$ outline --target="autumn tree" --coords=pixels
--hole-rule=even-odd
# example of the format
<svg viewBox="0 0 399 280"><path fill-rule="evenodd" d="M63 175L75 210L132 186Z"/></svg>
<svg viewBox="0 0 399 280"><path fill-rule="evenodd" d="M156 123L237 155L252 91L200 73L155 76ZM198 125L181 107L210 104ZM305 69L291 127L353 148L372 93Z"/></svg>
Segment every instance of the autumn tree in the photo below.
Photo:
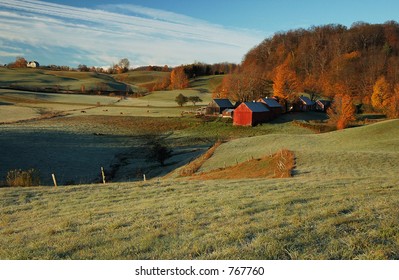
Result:
<svg viewBox="0 0 399 280"><path fill-rule="evenodd" d="M23 57L19 56L18 58L17 56L15 62L9 64L8 67L13 68L25 68L27 67L27 63L28 63L26 59Z"/></svg>
<svg viewBox="0 0 399 280"><path fill-rule="evenodd" d="M372 106L376 109L384 111L387 107L389 103L391 95L389 85L384 76L381 76L375 83L373 89L373 93L371 99Z"/></svg>
<svg viewBox="0 0 399 280"><path fill-rule="evenodd" d="M171 83L170 74L163 78L161 82L155 83L152 89L152 91L164 90L169 88Z"/></svg>
<svg viewBox="0 0 399 280"><path fill-rule="evenodd" d="M172 72L171 73L170 81L171 83L170 85L171 89L183 89L188 87L189 83L189 81L186 74L185 75L184 67L182 66L180 67L174 68Z"/></svg>
<svg viewBox="0 0 399 280"><path fill-rule="evenodd" d="M228 98L229 92L231 90L233 79L232 74L228 74L223 77L222 81L214 90L212 94L212 98Z"/></svg>
<svg viewBox="0 0 399 280"><path fill-rule="evenodd" d="M182 106L188 102L188 97L184 96L183 94L179 94L175 99L175 101L178 105L182 107Z"/></svg>
<svg viewBox="0 0 399 280"><path fill-rule="evenodd" d="M276 73L273 86L274 95L280 98L285 104L287 111L288 107L288 103L294 101L298 97L297 93L300 88L299 82L295 72L291 69L289 65L292 57L288 56L284 63L276 68Z"/></svg>
<svg viewBox="0 0 399 280"><path fill-rule="evenodd" d="M256 99L270 95L270 81L266 80L263 76L262 72L255 69L248 69L244 72L240 73L239 72L226 75L223 79L221 85L215 88L215 90L212 96L215 98L228 98L235 101L244 102L256 100Z"/></svg>
<svg viewBox="0 0 399 280"><path fill-rule="evenodd" d="M341 94L337 94L334 99L331 107L327 111L329 118L329 123L335 125L338 130L343 129L347 127L350 121L355 121L355 107L352 99L349 95Z"/></svg>

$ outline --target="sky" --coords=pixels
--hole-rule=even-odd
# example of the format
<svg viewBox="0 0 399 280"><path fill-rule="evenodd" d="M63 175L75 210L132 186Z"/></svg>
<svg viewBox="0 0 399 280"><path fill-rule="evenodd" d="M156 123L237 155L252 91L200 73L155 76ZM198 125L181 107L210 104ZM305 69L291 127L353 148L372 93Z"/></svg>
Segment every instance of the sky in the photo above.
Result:
<svg viewBox="0 0 399 280"><path fill-rule="evenodd" d="M76 67L80 64L99 67L108 67L123 58L128 58L133 67L148 65L166 65L173 66L197 62L212 63L225 62L240 63L249 50L277 32L328 24L340 24L350 27L354 22L383 23L390 20L399 21L399 1L395 0L301 0L203 0L197 1L179 0L0 0L0 65L14 61L17 56L22 56L29 60L36 60L42 65L64 65Z"/></svg>

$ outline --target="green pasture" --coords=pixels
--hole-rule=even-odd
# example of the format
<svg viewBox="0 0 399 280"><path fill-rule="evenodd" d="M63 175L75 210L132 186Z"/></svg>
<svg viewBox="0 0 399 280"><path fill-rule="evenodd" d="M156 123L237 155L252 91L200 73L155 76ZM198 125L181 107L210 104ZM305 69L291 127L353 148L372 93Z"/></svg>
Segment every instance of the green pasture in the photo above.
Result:
<svg viewBox="0 0 399 280"><path fill-rule="evenodd" d="M53 90L65 90L80 91L82 86L84 86L86 91L93 90L118 91L126 91L126 84L117 81L109 75L89 72L56 71L37 69L16 69L0 68L0 87L10 87L23 88L36 91Z"/></svg>
<svg viewBox="0 0 399 280"><path fill-rule="evenodd" d="M205 164L203 170L214 169L226 163L245 160L252 156L263 156L283 147L293 150L297 161L294 177L289 179L224 180L204 181L156 178L145 182L52 187L10 188L0 189L0 259L399 259L399 187L398 166L399 120L391 120L367 126L322 134L310 134L305 129L286 124L272 124L256 127L250 137L233 140L221 145ZM175 141L187 139L184 134L192 135L192 141L203 130L205 138L226 124L220 122L191 124L175 133L166 141ZM156 129L154 119L148 119L151 123L142 124L143 128L150 126ZM100 128L95 122L91 121L86 124ZM209 126L209 135L202 126ZM236 130L236 137L245 132ZM235 129L230 124L230 132ZM261 137L257 133L268 134Z"/></svg>
<svg viewBox="0 0 399 280"><path fill-rule="evenodd" d="M379 177L330 179L320 180L310 177L306 179L237 180L233 181L183 181L155 180L139 183L122 183L107 185L88 185L53 188L16 188L0 189L0 259L247 259L399 259L399 223L398 218L399 182L397 177L383 178Z"/></svg>
<svg viewBox="0 0 399 280"><path fill-rule="evenodd" d="M198 107L207 105L211 100L211 92L221 82L222 76L207 76L191 80L189 89L179 90L157 91L138 98L130 97L123 99L101 95L69 94L34 92L6 89L0 89L0 112L5 113L0 115L0 122L9 122L30 119L38 117L37 111L43 112L60 111L77 116L84 110L85 114L111 116L115 115L161 117L174 117L181 116L182 111L195 111ZM85 86L86 91L96 88L123 90L125 85L114 79L120 79L134 87L139 87L143 84L158 81L168 74L164 72L148 71L131 71L127 73L112 76L103 74L84 72L62 71L53 71L37 69L14 69L0 68L0 86L6 87L17 86L31 90L50 89L57 87L62 90L80 90L81 86ZM180 94L187 96L198 96L204 101L197 103L195 107L190 101L182 107L178 106L174 99ZM10 115L10 110L19 113ZM10 106L6 108L5 104Z"/></svg>
<svg viewBox="0 0 399 280"><path fill-rule="evenodd" d="M234 140L220 146L215 152L213 157L206 162L200 171L210 170L228 165L233 165L236 161L241 162L251 157L259 158L266 155L274 153L278 150L284 148L294 151L297 159L297 175L304 178L316 177L321 179L326 178L358 177L365 176L376 176L397 177L399 162L399 120L391 120L366 126L320 134L303 135L287 134L274 134Z"/></svg>
<svg viewBox="0 0 399 280"><path fill-rule="evenodd" d="M121 80L121 79L125 82L131 84L135 84L139 86L145 85L145 84L162 82L162 80L170 74L169 72L151 71L128 71L130 72L119 74L115 74L111 76L117 80Z"/></svg>

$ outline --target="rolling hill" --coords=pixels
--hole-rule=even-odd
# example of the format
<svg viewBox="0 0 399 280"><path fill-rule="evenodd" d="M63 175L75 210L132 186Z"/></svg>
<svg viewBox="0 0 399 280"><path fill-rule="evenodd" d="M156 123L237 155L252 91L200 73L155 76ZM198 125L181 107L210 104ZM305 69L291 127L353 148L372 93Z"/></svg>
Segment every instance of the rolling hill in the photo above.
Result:
<svg viewBox="0 0 399 280"><path fill-rule="evenodd" d="M80 91L83 84L86 91L92 90L96 90L100 88L107 91L125 91L127 86L123 83L117 81L109 75L89 72L57 71L38 69L32 69L28 68L24 69L11 69L0 67L0 87L5 88L12 88L25 89L35 91Z"/></svg>
<svg viewBox="0 0 399 280"><path fill-rule="evenodd" d="M399 163L399 120L392 120L361 127L321 134L301 135L274 134L234 140L220 146L216 151L213 157L204 164L200 171L207 171L217 168L223 167L225 163L229 166L246 160L250 157L259 158L266 155L274 153L278 150L285 148L291 150L295 153L297 160L296 174L300 177L306 178L310 176L318 178L374 176L396 176Z"/></svg>
<svg viewBox="0 0 399 280"><path fill-rule="evenodd" d="M293 178L283 179L249 179L219 180L156 179L143 182L72 186L68 187L10 188L0 189L0 258L5 259L399 259L399 179L397 175L399 163L398 146L399 138L398 119L367 126L323 134L309 135L274 134L238 139L222 144L204 165L202 170L210 170L230 160L246 161L245 157L266 155L282 147L295 151L297 162L297 172Z"/></svg>

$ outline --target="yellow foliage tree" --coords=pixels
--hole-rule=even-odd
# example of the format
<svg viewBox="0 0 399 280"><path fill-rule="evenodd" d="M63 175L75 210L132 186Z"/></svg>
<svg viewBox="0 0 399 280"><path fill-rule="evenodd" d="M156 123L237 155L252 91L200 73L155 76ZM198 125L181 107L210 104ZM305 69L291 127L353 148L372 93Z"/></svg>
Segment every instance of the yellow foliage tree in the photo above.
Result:
<svg viewBox="0 0 399 280"><path fill-rule="evenodd" d="M184 68L185 67L178 67L172 70L170 80L170 85L171 89L183 89L188 87L189 83L189 81L185 73Z"/></svg>
<svg viewBox="0 0 399 280"><path fill-rule="evenodd" d="M373 93L371 97L371 101L372 105L375 109L381 110L385 110L387 107L391 98L390 89L389 85L384 76L381 76L376 82L373 87Z"/></svg>

